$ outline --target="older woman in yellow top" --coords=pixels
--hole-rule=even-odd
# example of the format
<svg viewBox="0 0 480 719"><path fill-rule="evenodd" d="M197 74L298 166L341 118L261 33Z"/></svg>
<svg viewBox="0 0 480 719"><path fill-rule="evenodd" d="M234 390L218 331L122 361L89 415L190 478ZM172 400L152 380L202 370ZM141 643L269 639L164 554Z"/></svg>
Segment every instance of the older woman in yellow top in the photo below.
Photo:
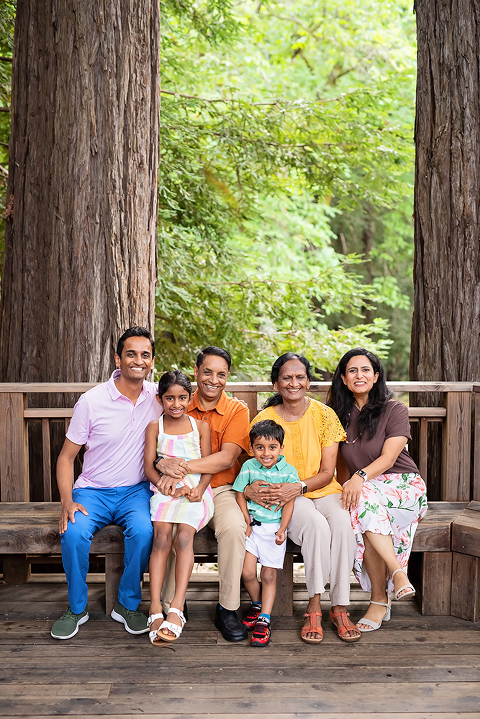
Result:
<svg viewBox="0 0 480 719"><path fill-rule="evenodd" d="M302 640L311 643L320 643L323 637L320 597L330 579L331 618L341 640L352 642L360 639L361 633L350 621L346 608L350 600L350 576L353 564L356 544L349 514L342 506L341 498L342 488L334 478L339 441L345 440L345 433L334 411L325 405L306 396L312 376L310 365L305 357L292 353L286 353L277 359L272 367L271 378L276 395L269 399L265 407L250 424L271 418L285 429L284 452L286 460L297 469L300 479L299 483L278 484L265 486L265 482L256 482L245 489L246 497L264 506L275 504L282 506L296 496L293 515L288 527L288 536L302 547L309 601L301 633Z"/></svg>

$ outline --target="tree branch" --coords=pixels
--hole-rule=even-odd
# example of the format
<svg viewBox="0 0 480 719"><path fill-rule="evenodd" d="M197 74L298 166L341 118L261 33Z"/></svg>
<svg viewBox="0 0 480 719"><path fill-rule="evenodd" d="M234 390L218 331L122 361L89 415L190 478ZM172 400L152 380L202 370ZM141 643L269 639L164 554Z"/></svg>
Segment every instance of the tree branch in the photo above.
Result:
<svg viewBox="0 0 480 719"><path fill-rule="evenodd" d="M213 99L181 93L176 93L171 91L161 90L161 93L173 96L181 97L189 99L197 100L209 103L229 103L240 102L242 101L237 99L219 98L215 98ZM276 100L267 102L259 103L247 103L253 106L274 105L279 104L280 100Z"/></svg>
<svg viewBox="0 0 480 719"><path fill-rule="evenodd" d="M237 103L242 102L247 105L252 106L272 106L284 104L293 104L294 101L287 99L278 98L272 101L258 102L250 103L246 101L232 98L207 98L164 90L162 89L160 92L169 96L178 97L211 103ZM311 102L311 104L319 104L333 102L341 100L346 95L355 93L342 93L340 97L324 99L319 99L305 102Z"/></svg>
<svg viewBox="0 0 480 719"><path fill-rule="evenodd" d="M315 31L320 26L316 25L315 30L313 30L304 25L298 17L292 16L285 16L272 13L268 13L267 16L273 17L277 19L283 20L297 24L301 28L307 33L312 36L315 40L319 40L318 36L315 35Z"/></svg>

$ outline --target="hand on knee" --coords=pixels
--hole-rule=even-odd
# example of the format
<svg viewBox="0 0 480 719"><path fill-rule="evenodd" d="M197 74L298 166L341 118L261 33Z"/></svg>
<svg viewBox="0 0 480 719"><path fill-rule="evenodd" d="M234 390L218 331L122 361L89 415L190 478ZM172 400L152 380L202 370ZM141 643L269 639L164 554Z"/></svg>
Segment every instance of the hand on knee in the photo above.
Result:
<svg viewBox="0 0 480 719"><path fill-rule="evenodd" d="M71 523L69 520L66 532L61 535L62 546L67 547L74 548L85 542L91 543L93 535L91 531L85 527L81 526L80 522Z"/></svg>

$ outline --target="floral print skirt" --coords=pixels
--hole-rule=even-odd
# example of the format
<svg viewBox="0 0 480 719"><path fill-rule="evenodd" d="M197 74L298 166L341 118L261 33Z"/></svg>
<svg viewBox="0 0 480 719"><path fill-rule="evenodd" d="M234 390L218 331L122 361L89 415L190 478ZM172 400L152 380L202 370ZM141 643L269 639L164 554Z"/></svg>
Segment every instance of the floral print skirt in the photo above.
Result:
<svg viewBox="0 0 480 719"><path fill-rule="evenodd" d="M363 566L363 557L365 549L363 534L367 531L378 534L391 535L396 556L403 569L406 571L417 524L425 515L427 510L426 487L424 481L417 473L392 474L380 475L364 482L359 504L351 513L351 519L357 543L354 565L354 573L364 591L371 591L370 580ZM388 593L393 592L393 582L389 577L388 584Z"/></svg>

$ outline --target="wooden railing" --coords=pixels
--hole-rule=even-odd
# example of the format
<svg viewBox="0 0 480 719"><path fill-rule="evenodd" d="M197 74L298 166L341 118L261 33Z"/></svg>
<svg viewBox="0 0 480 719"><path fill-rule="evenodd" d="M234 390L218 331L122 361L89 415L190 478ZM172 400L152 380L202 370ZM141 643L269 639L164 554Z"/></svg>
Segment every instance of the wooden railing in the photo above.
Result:
<svg viewBox="0 0 480 719"><path fill-rule="evenodd" d="M409 414L415 441L411 443L410 450L428 484L437 487L437 495L429 498L450 501L480 500L480 384L467 383L416 382L390 382L389 387L405 400L407 393L417 398L426 395L440 397L439 406L409 406ZM67 429L74 408L42 407L31 407L32 397L46 394L77 396L96 385L88 383L27 383L23 384L0 384L0 501L30 501L33 491L37 499L48 502L55 498L54 467L59 446L52 446L51 429L53 423L62 423L62 432ZM227 390L247 404L252 418L261 407L263 400L259 394L272 392L271 384L264 382L228 383ZM41 423L41 486L33 487L29 467L29 426L33 423ZM327 382L311 383L310 394L323 401L329 386ZM441 452L432 451L433 443L441 441ZM431 459L437 454L439 466L433 466ZM441 439L438 432L434 437L434 428L441 428Z"/></svg>

